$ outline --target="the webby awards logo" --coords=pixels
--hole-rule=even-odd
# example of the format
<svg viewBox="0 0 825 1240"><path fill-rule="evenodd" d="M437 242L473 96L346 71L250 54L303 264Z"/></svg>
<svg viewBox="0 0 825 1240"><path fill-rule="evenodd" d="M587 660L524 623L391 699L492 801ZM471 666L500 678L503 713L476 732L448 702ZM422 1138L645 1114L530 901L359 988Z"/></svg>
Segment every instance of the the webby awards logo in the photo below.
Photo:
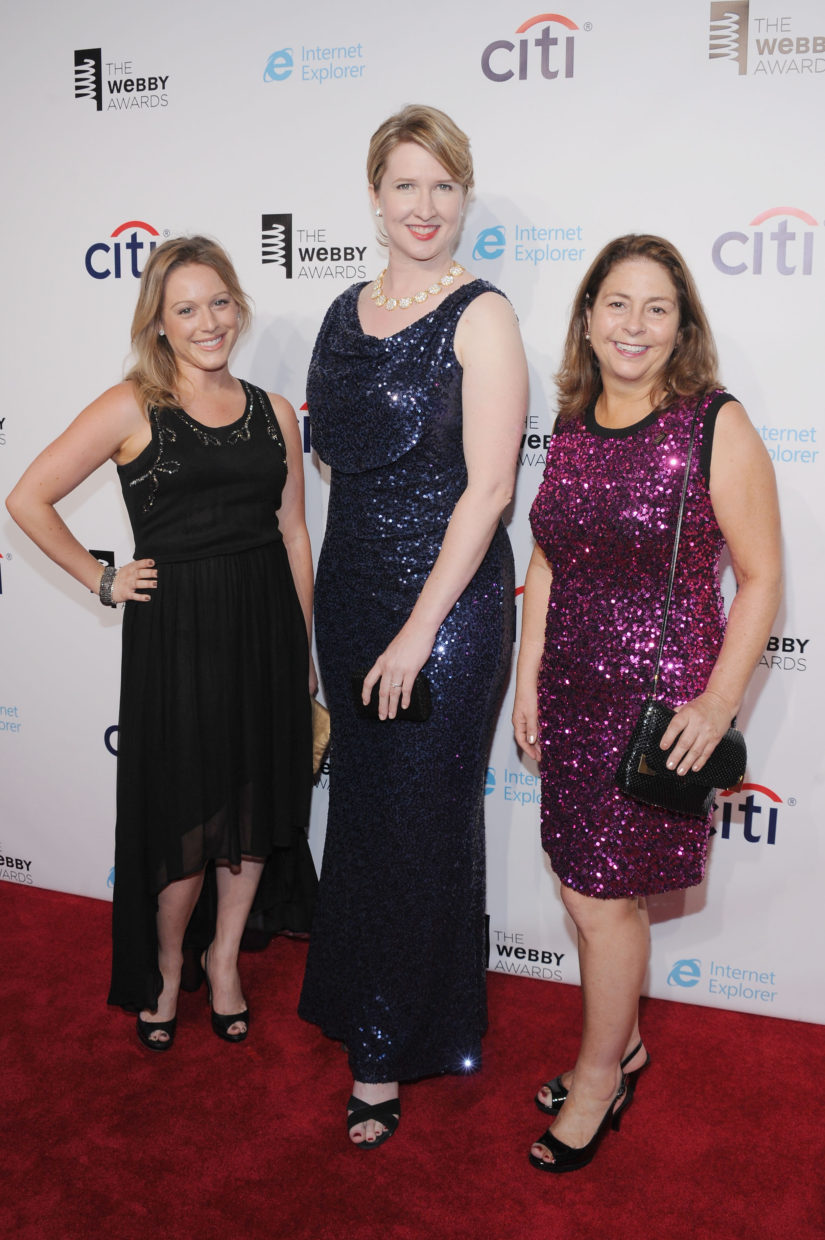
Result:
<svg viewBox="0 0 825 1240"><path fill-rule="evenodd" d="M168 106L167 86L170 74L136 72L132 60L102 61L102 48L77 49L74 53L74 77L75 99L93 103L96 111L124 111L163 108Z"/></svg>
<svg viewBox="0 0 825 1240"><path fill-rule="evenodd" d="M793 13L750 15L750 0L712 0L710 7L709 38L709 60L739 75L794 76L825 75L825 9L819 7L823 19L820 30L800 29Z"/></svg>
<svg viewBox="0 0 825 1240"><path fill-rule="evenodd" d="M326 227L300 227L295 224L292 213L266 213L261 216L261 264L280 268L285 279L343 279L351 281L366 278L366 268L363 262L367 247L330 241Z"/></svg>

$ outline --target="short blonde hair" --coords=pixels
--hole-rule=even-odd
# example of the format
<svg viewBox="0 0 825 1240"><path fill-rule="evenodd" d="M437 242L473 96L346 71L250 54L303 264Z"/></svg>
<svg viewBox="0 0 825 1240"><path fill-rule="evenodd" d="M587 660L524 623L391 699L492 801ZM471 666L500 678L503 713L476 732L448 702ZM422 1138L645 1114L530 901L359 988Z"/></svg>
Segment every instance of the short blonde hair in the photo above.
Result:
<svg viewBox="0 0 825 1240"><path fill-rule="evenodd" d="M152 251L141 276L140 290L131 328L131 343L135 361L125 378L135 384L138 404L145 411L154 406L162 407L177 404L175 389L178 376L174 356L166 338L159 335L166 283L172 271L183 266L195 264L206 266L214 270L237 305L241 333L248 329L252 318L249 300L241 288L230 258L218 243L208 238L197 236L172 238L162 243Z"/></svg>
<svg viewBox="0 0 825 1240"><path fill-rule="evenodd" d="M400 144L406 142L415 143L429 152L461 186L467 194L474 184L474 171L469 139L450 117L438 109L424 105L410 105L390 117L376 130L371 139L367 159L368 184L377 192L390 154Z"/></svg>

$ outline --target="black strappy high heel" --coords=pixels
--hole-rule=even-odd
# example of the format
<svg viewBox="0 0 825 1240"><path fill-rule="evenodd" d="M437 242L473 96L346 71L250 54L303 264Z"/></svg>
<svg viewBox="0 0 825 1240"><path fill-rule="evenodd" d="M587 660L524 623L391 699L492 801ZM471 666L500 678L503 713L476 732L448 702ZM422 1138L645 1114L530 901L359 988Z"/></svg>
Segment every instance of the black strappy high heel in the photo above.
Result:
<svg viewBox="0 0 825 1240"><path fill-rule="evenodd" d="M545 1146L553 1157L553 1162L548 1162L529 1151L528 1157L531 1164L538 1169L550 1173L558 1174L581 1169L592 1161L604 1136L609 1128L618 1131L623 1113L629 1104L625 1099L626 1089L626 1080L623 1074L617 1092L591 1140L583 1147L578 1148L569 1146L555 1137L549 1128L533 1143Z"/></svg>
<svg viewBox="0 0 825 1240"><path fill-rule="evenodd" d="M540 1087L550 1091L552 1101L548 1103L543 1103L536 1094L534 1099L536 1106L542 1113L550 1115L557 1115L561 1109L567 1097L568 1089L562 1082L562 1078L560 1074ZM652 1061L648 1052L645 1061L635 1070L625 1073L627 1088L627 1100L623 1107L628 1106L633 1096L639 1075ZM627 1065L643 1047L642 1040L629 1052L621 1062L620 1066L623 1074Z"/></svg>
<svg viewBox="0 0 825 1240"><path fill-rule="evenodd" d="M385 1131L379 1134L372 1141L350 1142L359 1148L372 1149L376 1148L394 1135L399 1123L401 1111L399 1098L390 1099L373 1105L368 1104L352 1095L348 1103L347 1127L349 1132L356 1126L369 1120L377 1121L384 1125Z"/></svg>

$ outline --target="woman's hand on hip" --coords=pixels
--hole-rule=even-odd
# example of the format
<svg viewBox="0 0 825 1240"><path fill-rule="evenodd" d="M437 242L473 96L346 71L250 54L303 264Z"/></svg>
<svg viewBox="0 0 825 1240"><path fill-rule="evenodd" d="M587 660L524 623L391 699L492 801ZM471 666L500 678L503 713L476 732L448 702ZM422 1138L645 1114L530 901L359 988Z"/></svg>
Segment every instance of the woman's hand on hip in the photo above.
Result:
<svg viewBox="0 0 825 1240"><path fill-rule="evenodd" d="M675 744L673 752L668 759L667 766L683 776L689 770L700 771L730 725L736 708L713 692L706 692L678 708L660 743L661 749L666 749Z"/></svg>
<svg viewBox="0 0 825 1240"><path fill-rule="evenodd" d="M112 602L119 603L130 601L147 602L151 601L151 594L139 593L143 590L154 590L157 586L157 571L154 561L149 558L130 562L118 568L112 587Z"/></svg>

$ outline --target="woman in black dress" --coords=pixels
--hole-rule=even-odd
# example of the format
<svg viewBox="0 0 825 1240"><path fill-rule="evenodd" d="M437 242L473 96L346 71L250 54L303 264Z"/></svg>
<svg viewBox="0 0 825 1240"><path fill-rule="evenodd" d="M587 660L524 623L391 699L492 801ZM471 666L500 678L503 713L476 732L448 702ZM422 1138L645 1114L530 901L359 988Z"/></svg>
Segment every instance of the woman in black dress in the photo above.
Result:
<svg viewBox="0 0 825 1240"><path fill-rule="evenodd" d="M362 1149L374 1148L394 1132L400 1115L398 1081L477 1068L486 1020L485 986L483 786L488 750L513 643L514 579L512 552L500 518L511 497L526 403L526 367L516 318L507 300L487 282L473 278L452 257L473 175L468 140L449 118L431 107L409 107L383 124L372 138L368 160L370 195L388 250L387 268L374 283L350 288L331 306L316 343L307 386L313 445L333 472L326 532L318 568L316 617L319 659L331 716L330 809L318 904L299 1012L348 1047L353 1086L347 1114L351 1140ZM392 721L409 705L422 669L432 692L432 713L426 721ZM355 698L367 703L375 689L378 719L358 717Z"/></svg>
<svg viewBox="0 0 825 1240"><path fill-rule="evenodd" d="M107 605L125 604L119 738L111 1002L138 1013L137 1034L148 1050L165 1051L173 1045L179 987L194 988L205 970L215 1034L234 1043L246 1037L250 1020L238 970L239 945L248 921L263 932L308 929L316 881L305 835L311 779L309 694L316 686L309 653L312 595L311 553L304 518L302 446L294 411L285 400L237 379L228 370L232 347L251 319L248 304L227 254L212 241L196 236L163 242L147 260L132 326L134 365L126 380L102 393L31 465L6 502L13 517L44 552ZM54 506L110 458L116 463L135 538L134 560L118 568L103 568L63 523Z"/></svg>

